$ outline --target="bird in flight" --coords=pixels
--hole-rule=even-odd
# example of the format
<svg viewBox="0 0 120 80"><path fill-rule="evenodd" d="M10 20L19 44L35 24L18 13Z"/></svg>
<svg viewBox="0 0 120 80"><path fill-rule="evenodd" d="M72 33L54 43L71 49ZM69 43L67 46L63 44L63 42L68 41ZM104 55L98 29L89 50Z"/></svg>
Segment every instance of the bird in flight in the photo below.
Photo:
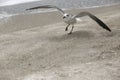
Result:
<svg viewBox="0 0 120 80"><path fill-rule="evenodd" d="M73 28L74 28L74 24L77 22L77 18L84 17L84 16L88 16L97 23L104 29L106 29L106 30L111 32L111 29L102 21L94 15L88 12L81 12L76 15L73 15L65 12L61 9L56 6L52 5L42 5L44 6L39 6L27 9L25 10L30 10L42 8L54 8L58 10L63 16L63 20L67 25L65 29L65 31L68 31L69 26L72 25L71 31L67 34L72 34Z"/></svg>

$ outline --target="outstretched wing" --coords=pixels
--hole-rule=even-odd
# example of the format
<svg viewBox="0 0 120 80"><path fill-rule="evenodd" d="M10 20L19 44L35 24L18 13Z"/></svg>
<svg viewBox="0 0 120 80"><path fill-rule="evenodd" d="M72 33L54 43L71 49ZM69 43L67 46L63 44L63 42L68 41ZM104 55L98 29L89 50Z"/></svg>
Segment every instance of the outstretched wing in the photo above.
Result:
<svg viewBox="0 0 120 80"><path fill-rule="evenodd" d="M43 6L39 6L27 9L25 10L30 10L42 8L54 8L60 11L62 15L63 14L66 13L61 9L55 6L51 5L45 5Z"/></svg>
<svg viewBox="0 0 120 80"><path fill-rule="evenodd" d="M111 32L111 29L103 22L98 18L92 14L88 12L82 12L75 16L76 18L79 17L88 16L98 23L101 27Z"/></svg>

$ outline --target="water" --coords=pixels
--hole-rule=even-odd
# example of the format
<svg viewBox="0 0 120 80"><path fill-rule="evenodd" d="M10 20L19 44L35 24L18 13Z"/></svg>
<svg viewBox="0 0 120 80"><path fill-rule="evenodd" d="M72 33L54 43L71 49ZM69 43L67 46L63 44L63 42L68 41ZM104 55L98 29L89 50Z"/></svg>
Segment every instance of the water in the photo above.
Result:
<svg viewBox="0 0 120 80"><path fill-rule="evenodd" d="M0 13L0 19L6 18L12 16L12 15L5 12L5 11L2 11L1 15Z"/></svg>
<svg viewBox="0 0 120 80"><path fill-rule="evenodd" d="M0 22L3 21L5 21L6 22L9 17L14 16L11 14L6 13L8 12L2 11L2 13L0 15Z"/></svg>
<svg viewBox="0 0 120 80"><path fill-rule="evenodd" d="M36 1L41 1L39 0L0 0L0 6L7 6L17 4L23 3Z"/></svg>
<svg viewBox="0 0 120 80"><path fill-rule="evenodd" d="M36 6L45 5L49 4L50 5L55 5L63 9L72 9L75 8L73 9L78 8L95 7L109 5L114 4L118 3L116 4L120 3L120 0L42 0L37 2L33 2L22 4L14 5L12 6L0 7L0 19L2 19L6 17L9 17L11 15L24 13L28 13L29 12L25 11L25 9ZM46 12L46 11L46 10L39 10L40 11L37 10L32 12ZM52 10L47 10L47 11L50 11Z"/></svg>
<svg viewBox="0 0 120 80"><path fill-rule="evenodd" d="M79 8L92 7L96 6L105 5L117 3L120 3L120 0L43 0L45 4L51 4L56 5L62 8Z"/></svg>

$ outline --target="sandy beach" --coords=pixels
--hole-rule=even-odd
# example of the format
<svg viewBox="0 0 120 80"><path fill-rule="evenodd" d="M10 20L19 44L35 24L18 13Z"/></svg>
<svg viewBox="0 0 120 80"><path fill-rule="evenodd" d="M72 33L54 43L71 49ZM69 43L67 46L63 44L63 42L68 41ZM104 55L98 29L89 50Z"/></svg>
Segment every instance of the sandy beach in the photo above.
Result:
<svg viewBox="0 0 120 80"><path fill-rule="evenodd" d="M65 31L66 24L62 22L62 16L57 11L53 12L41 13L25 14L13 16L0 21L0 80L120 80L120 5L114 5L112 6L100 7L96 8L68 10L67 12L71 13L76 14L82 11L88 11L94 14L98 17L103 21L111 28L112 32L109 32L103 29L95 22L88 17L86 17L82 18L82 22L78 22L75 26L75 28L72 35L68 35Z"/></svg>

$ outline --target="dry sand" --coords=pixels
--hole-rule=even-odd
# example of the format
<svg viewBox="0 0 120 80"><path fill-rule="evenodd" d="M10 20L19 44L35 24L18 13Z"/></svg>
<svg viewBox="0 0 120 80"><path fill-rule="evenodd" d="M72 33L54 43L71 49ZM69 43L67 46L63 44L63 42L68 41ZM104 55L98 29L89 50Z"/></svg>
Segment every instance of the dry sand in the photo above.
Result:
<svg viewBox="0 0 120 80"><path fill-rule="evenodd" d="M75 25L76 26L72 35L67 35L67 34L64 30L66 26L62 21L61 15L57 12L53 12L37 14L33 14L19 15L11 17L0 22L0 80L120 80L120 5L115 5L113 6L105 7L89 9L85 9L83 10L88 11L94 14L104 21L112 30L112 33L108 32L103 29L88 17L83 18L83 21ZM75 14L80 11L84 11L81 9L76 9L78 10L73 10L67 11Z"/></svg>

